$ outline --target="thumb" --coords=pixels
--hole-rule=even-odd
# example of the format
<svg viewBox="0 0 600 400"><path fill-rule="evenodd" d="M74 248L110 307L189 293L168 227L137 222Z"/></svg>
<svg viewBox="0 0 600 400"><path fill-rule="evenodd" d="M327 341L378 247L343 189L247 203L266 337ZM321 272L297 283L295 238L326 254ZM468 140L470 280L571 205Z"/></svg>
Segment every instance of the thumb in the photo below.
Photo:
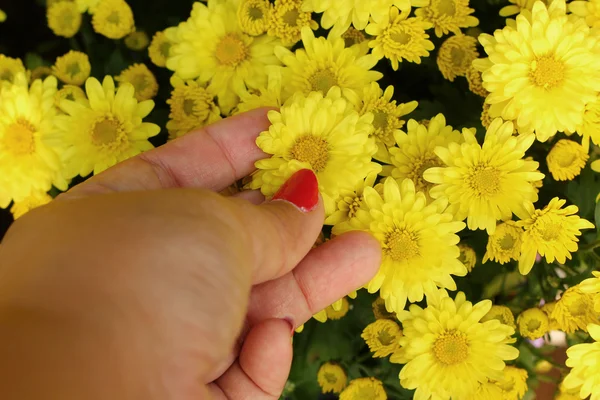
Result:
<svg viewBox="0 0 600 400"><path fill-rule="evenodd" d="M272 200L259 206L237 199L231 199L240 203L241 208L242 228L248 234L254 256L253 269L253 284L258 284L281 276L290 271L303 259L313 246L322 228L324 219L324 210L322 201L319 195L317 178L313 171L308 169L303 169L293 174L274 196Z"/></svg>

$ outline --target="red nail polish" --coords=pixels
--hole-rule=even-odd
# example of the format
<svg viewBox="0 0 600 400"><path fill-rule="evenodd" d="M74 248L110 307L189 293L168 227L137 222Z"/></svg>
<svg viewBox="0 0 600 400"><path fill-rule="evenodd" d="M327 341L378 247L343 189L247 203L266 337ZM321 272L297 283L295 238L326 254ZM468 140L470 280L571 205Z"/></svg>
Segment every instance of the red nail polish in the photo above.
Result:
<svg viewBox="0 0 600 400"><path fill-rule="evenodd" d="M301 212L312 212L316 207L319 200L318 182L315 174L312 170L306 169L302 169L293 174L281 187L275 195L274 195L272 200L283 200L291 203L297 207Z"/></svg>

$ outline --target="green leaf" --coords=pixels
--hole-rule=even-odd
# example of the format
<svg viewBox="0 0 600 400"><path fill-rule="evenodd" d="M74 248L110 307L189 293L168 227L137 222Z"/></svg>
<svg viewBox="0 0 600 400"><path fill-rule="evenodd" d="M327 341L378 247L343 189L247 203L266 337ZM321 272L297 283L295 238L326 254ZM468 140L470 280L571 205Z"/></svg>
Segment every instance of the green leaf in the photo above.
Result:
<svg viewBox="0 0 600 400"><path fill-rule="evenodd" d="M600 202L598 202L597 204L596 202L595 209L594 217L597 233L600 227Z"/></svg>
<svg viewBox="0 0 600 400"><path fill-rule="evenodd" d="M24 61L25 67L30 70L32 70L38 67L43 66L47 66L50 64L45 62L41 56L35 53L27 53L25 56Z"/></svg>

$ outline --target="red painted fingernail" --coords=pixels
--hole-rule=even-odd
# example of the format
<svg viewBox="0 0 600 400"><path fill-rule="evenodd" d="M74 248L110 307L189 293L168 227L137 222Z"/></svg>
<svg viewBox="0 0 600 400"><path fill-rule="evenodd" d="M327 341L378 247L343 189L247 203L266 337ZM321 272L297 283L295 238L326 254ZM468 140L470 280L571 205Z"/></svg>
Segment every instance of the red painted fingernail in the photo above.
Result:
<svg viewBox="0 0 600 400"><path fill-rule="evenodd" d="M316 175L312 170L306 169L302 169L293 174L281 187L275 195L274 195L272 200L282 200L293 204L301 211L306 213L313 211L316 207L319 200L318 183Z"/></svg>

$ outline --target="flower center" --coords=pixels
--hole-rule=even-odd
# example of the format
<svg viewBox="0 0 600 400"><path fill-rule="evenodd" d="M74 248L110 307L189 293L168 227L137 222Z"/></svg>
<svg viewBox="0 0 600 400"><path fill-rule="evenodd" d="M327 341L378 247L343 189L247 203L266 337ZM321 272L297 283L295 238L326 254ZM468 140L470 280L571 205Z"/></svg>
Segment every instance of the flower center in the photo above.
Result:
<svg viewBox="0 0 600 400"><path fill-rule="evenodd" d="M388 124L388 114L384 111L378 110L373 112L374 117L373 122L373 126L374 126L376 130L382 129L382 130L387 128Z"/></svg>
<svg viewBox="0 0 600 400"><path fill-rule="evenodd" d="M577 317L582 316L586 314L586 310L588 306L584 300L583 298L579 298L572 303L568 305L568 309L571 315Z"/></svg>
<svg viewBox="0 0 600 400"><path fill-rule="evenodd" d="M449 16L454 16L456 12L456 6L454 0L441 0L437 2L437 9L440 14L443 14Z"/></svg>
<svg viewBox="0 0 600 400"><path fill-rule="evenodd" d="M14 75L10 69L6 69L0 72L0 81L7 81L11 83L13 82L14 76Z"/></svg>
<svg viewBox="0 0 600 400"><path fill-rule="evenodd" d="M395 42L402 45L408 44L411 40L412 36L404 31L399 31L401 32L395 32L390 34L390 38Z"/></svg>
<svg viewBox="0 0 600 400"><path fill-rule="evenodd" d="M291 150L291 158L295 159L299 161L308 163L315 172L321 171L326 167L328 159L329 159L328 144L324 139L311 135L306 135L297 139Z"/></svg>
<svg viewBox="0 0 600 400"><path fill-rule="evenodd" d="M317 71L309 78L309 82L311 86L311 91L321 91L324 95L328 92L330 88L338 84L335 72L330 68L326 68Z"/></svg>
<svg viewBox="0 0 600 400"><path fill-rule="evenodd" d="M389 233L388 233L385 241L384 248L389 256L395 261L402 262L409 260L420 255L417 235L405 229L396 229Z"/></svg>
<svg viewBox="0 0 600 400"><path fill-rule="evenodd" d="M328 383L333 384L337 382L337 377L332 373L325 373L324 376L325 379Z"/></svg>
<svg viewBox="0 0 600 400"><path fill-rule="evenodd" d="M439 362L446 365L454 365L465 361L469 355L469 344L466 336L464 333L453 330L447 330L438 336L433 346L433 353Z"/></svg>
<svg viewBox="0 0 600 400"><path fill-rule="evenodd" d="M557 157L557 161L560 166L564 168L566 168L572 165L576 158L576 155L573 153L567 152L563 152L559 154L559 157Z"/></svg>
<svg viewBox="0 0 600 400"><path fill-rule="evenodd" d="M351 203L347 203L349 204L348 218L352 218L356 215L356 211L361 208L360 207L361 197L357 196L352 199Z"/></svg>
<svg viewBox="0 0 600 400"><path fill-rule="evenodd" d="M123 129L121 123L116 119L112 117L104 117L96 122L91 131L91 135L93 144L99 147L112 147L122 140L124 135Z"/></svg>
<svg viewBox="0 0 600 400"><path fill-rule="evenodd" d="M472 189L476 192L476 196L483 197L489 197L495 195L500 189L500 171L496 168L481 164L479 164L473 168L471 175L467 178Z"/></svg>
<svg viewBox="0 0 600 400"><path fill-rule="evenodd" d="M248 9L248 15L250 19L254 21L259 20L263 18L263 13L261 9L253 6Z"/></svg>
<svg viewBox="0 0 600 400"><path fill-rule="evenodd" d="M540 328L541 324L541 322L540 321L536 319L533 319L527 322L527 329L531 332L533 332Z"/></svg>
<svg viewBox="0 0 600 400"><path fill-rule="evenodd" d="M505 380L495 383L505 392L510 392L514 389L515 383L514 379L507 379L509 380Z"/></svg>
<svg viewBox="0 0 600 400"><path fill-rule="evenodd" d="M297 9L293 9L284 13L282 17L283 22L288 25L291 26L297 26L297 20L300 14L299 13Z"/></svg>
<svg viewBox="0 0 600 400"><path fill-rule="evenodd" d="M67 74L73 77L80 73L81 71L81 69L78 62L74 62L74 63L69 64L66 69Z"/></svg>
<svg viewBox="0 0 600 400"><path fill-rule="evenodd" d="M220 64L223 65L235 67L248 58L248 48L237 34L232 33L226 35L221 39L216 48L215 55Z"/></svg>
<svg viewBox="0 0 600 400"><path fill-rule="evenodd" d="M183 102L183 109L184 113L188 116L192 116L194 114L195 102L193 99L185 99Z"/></svg>
<svg viewBox="0 0 600 400"><path fill-rule="evenodd" d="M107 22L117 25L120 23L120 16L118 12L117 11L113 11L107 18Z"/></svg>
<svg viewBox="0 0 600 400"><path fill-rule="evenodd" d="M531 67L530 78L536 86L546 89L551 89L561 84L565 77L565 67L563 63L551 56L543 56L538 58L531 63Z"/></svg>
<svg viewBox="0 0 600 400"><path fill-rule="evenodd" d="M465 52L463 49L459 48L452 48L450 54L453 65L460 67L462 65L465 58Z"/></svg>
<svg viewBox="0 0 600 400"><path fill-rule="evenodd" d="M506 233L503 237L498 240L498 244L502 250L506 251L511 250L512 250L515 244L515 238L511 235Z"/></svg>
<svg viewBox="0 0 600 400"><path fill-rule="evenodd" d="M388 346L392 344L395 340L395 336L391 335L387 330L383 330L378 332L377 338L380 343L384 346Z"/></svg>
<svg viewBox="0 0 600 400"><path fill-rule="evenodd" d="M35 145L34 134L36 130L34 126L27 121L21 119L16 122L8 126L4 133L3 146L8 152L16 156L22 156L32 154L35 150Z"/></svg>
<svg viewBox="0 0 600 400"><path fill-rule="evenodd" d="M142 74L135 74L131 79L130 83L134 86L136 92L141 92L147 88L149 86L148 81L146 75Z"/></svg>
<svg viewBox="0 0 600 400"><path fill-rule="evenodd" d="M553 223L550 223L546 224L541 232L541 235L544 241L552 241L556 240L559 236L560 232L563 228L560 224Z"/></svg>
<svg viewBox="0 0 600 400"><path fill-rule="evenodd" d="M159 49L160 52L164 57L168 57L170 52L171 44L170 42L164 42L160 44Z"/></svg>

